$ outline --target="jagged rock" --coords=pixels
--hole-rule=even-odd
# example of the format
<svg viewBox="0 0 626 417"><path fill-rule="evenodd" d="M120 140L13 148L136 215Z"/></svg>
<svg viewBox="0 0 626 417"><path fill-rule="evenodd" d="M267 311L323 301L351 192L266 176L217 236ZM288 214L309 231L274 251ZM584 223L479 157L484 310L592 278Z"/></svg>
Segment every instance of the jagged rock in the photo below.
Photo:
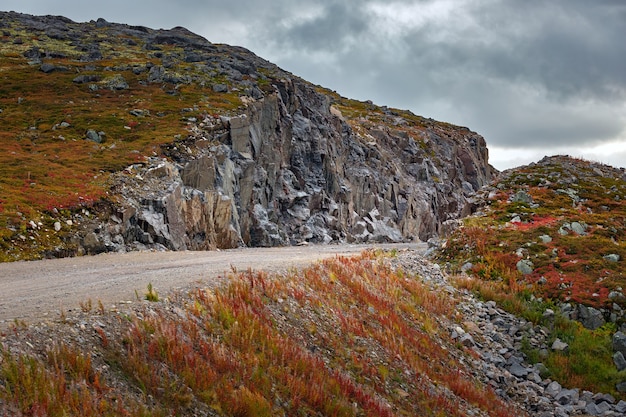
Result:
<svg viewBox="0 0 626 417"><path fill-rule="evenodd" d="M577 311L578 315L578 319L583 325L585 327L591 330L594 330L600 327L606 323L601 311L592 307L588 307L583 305L578 305Z"/></svg>
<svg viewBox="0 0 626 417"><path fill-rule="evenodd" d="M117 74L107 79L103 80L105 87L111 90L125 90L129 88L129 86L127 82L122 75Z"/></svg>
<svg viewBox="0 0 626 417"><path fill-rule="evenodd" d="M613 335L612 340L612 346L614 351L622 353L622 355L626 356L626 335L623 331L618 331Z"/></svg>
<svg viewBox="0 0 626 417"><path fill-rule="evenodd" d="M469 212L469 199L464 195L462 181L476 188L486 183L491 171L485 166L484 139L463 129L468 149L463 141L453 144L433 135L431 144L443 158L451 157L450 165L443 164L438 168L432 160L426 163L426 170L443 178L451 175L444 169L453 169L459 178L447 184L417 181L412 172L408 148L412 149L413 139L385 131L375 131L376 147L365 141L332 111L329 99L304 83L282 79L274 93L248 104L245 112L238 116L198 122L198 137L211 139L220 144L209 147L190 136L187 146L195 147L192 158L171 147L170 154L180 168L171 166L172 177L154 184L139 173L140 180L120 175L117 188L140 216L123 226L143 231L122 233L130 241L143 233L154 234L153 241L171 248L199 249L204 247L263 246L296 244L305 241L322 243L339 242L396 242L409 239L426 240L438 234L453 219ZM194 194L198 200L228 200L229 215L188 225L194 229L180 232L196 236L175 238L176 244L170 242L176 234L166 234L169 219L189 217L171 212L189 206L187 200ZM171 197L174 201L162 216L146 215L155 209L153 194L161 200L175 188L172 184L180 184L181 191ZM217 238L211 234L217 229L229 231L228 238ZM150 71L153 80L160 77L161 70L154 65ZM463 166L456 166L455 155L463 155ZM154 160L154 166L170 162ZM399 166L395 161L405 161ZM158 221L165 223L156 227Z"/></svg>

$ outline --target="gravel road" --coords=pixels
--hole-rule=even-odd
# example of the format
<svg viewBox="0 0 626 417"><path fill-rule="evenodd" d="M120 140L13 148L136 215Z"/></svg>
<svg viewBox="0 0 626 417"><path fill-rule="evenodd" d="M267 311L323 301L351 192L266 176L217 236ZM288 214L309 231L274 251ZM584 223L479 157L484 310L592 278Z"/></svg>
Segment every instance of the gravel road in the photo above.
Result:
<svg viewBox="0 0 626 417"><path fill-rule="evenodd" d="M172 291L183 288L195 283L210 285L218 284L233 266L239 270L251 269L274 271L303 266L315 261L334 256L355 254L372 247L391 249L409 248L421 251L427 249L424 243L371 245L319 245L273 248L251 248L204 252L132 252L124 254L104 254L96 256L0 264L0 327L4 327L16 320L32 323L58 317L62 313L76 308L90 300L96 305L99 300L106 306L113 303L132 302L143 296L150 282L162 298Z"/></svg>

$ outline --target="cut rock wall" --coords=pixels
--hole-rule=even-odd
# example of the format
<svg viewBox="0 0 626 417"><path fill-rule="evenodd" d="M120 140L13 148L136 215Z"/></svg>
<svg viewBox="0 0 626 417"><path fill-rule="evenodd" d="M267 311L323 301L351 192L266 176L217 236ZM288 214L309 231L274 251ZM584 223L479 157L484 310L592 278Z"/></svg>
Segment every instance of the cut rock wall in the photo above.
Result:
<svg viewBox="0 0 626 417"><path fill-rule="evenodd" d="M416 137L390 125L382 125L357 133L331 104L331 98L315 90L313 86L300 80L275 80L274 91L257 100L248 98L245 112L235 117L210 116L189 126L189 138L165 148L166 159L151 159L149 164L132 166L117 176L113 190L120 198L110 221L98 226L98 248L84 248L88 252L160 245L172 250L198 250L244 246L277 246L303 243L386 242L429 239L446 231L449 224L472 211L472 193L492 179L485 139L467 129L433 122ZM389 112L395 124L406 124L405 120Z"/></svg>

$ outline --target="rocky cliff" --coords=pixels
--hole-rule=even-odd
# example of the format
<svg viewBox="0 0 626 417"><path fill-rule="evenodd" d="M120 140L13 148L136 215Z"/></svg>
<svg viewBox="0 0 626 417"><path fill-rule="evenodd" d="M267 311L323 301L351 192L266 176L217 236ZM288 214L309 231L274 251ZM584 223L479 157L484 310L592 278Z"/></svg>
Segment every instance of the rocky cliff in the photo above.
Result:
<svg viewBox="0 0 626 417"><path fill-rule="evenodd" d="M24 59L50 77L72 72L72 87L94 95L94 102L111 93L132 97L158 87L158 91L144 100L125 101L119 111L132 120L123 125L128 130L162 120L169 113L179 113L180 133L164 139L153 127L153 144L159 144L136 163L110 173L108 204L101 204L69 234L64 243L90 253L146 247L163 247L173 250L285 245L307 242L388 242L428 238L447 232L455 220L472 212L472 193L492 179L485 139L468 129L426 119L406 112L349 100L299 78L241 48L213 44L183 29L159 30L108 23L103 20L81 24L57 17L37 17L7 13L1 15L6 36L14 31L37 38L41 45L17 43ZM83 137L108 152L123 141L94 122ZM179 97L177 110L158 111L171 97Z"/></svg>
<svg viewBox="0 0 626 417"><path fill-rule="evenodd" d="M110 227L101 229L119 243L140 242L144 244L160 243L170 249L201 249L298 244L307 241L319 243L342 242L390 242L411 239L427 239L443 231L445 222L470 213L472 193L490 179L485 142L480 136L467 130L455 129L456 139L428 127L419 137L383 124L357 133L333 105L332 97L316 92L311 85L297 79L274 80L272 92L259 99L248 99L245 110L236 117L208 117L190 126L190 135L185 141L165 147L165 157L152 159L148 165L134 166L116 176L114 191L123 197L119 213ZM389 112L390 123L409 125L408 121Z"/></svg>

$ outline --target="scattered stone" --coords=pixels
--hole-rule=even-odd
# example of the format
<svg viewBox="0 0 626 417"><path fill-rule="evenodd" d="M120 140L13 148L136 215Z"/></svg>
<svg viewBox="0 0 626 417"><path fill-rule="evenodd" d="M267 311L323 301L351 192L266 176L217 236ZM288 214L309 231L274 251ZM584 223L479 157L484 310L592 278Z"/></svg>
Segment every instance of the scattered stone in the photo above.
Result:
<svg viewBox="0 0 626 417"><path fill-rule="evenodd" d="M555 399L559 404L564 405L571 405L577 403L579 398L579 389L563 389L556 395Z"/></svg>
<svg viewBox="0 0 626 417"><path fill-rule="evenodd" d="M578 319L583 325L586 329L594 330L600 327L606 323L601 311L592 307L589 307L579 304L577 309L578 313Z"/></svg>
<svg viewBox="0 0 626 417"><path fill-rule="evenodd" d="M571 230L575 233L579 235L586 235L587 226L585 223L579 222L572 222L571 225Z"/></svg>
<svg viewBox="0 0 626 417"><path fill-rule="evenodd" d="M543 319L550 320L554 318L555 314L554 310L550 309L546 309L542 315Z"/></svg>
<svg viewBox="0 0 626 417"><path fill-rule="evenodd" d="M613 358L614 363L617 368L618 371L622 371L622 370L626 369L626 359L622 353L618 351L614 353Z"/></svg>
<svg viewBox="0 0 626 417"><path fill-rule="evenodd" d="M509 369L509 372L513 375L520 378L525 377L529 374L529 370L521 364L518 362L513 362Z"/></svg>
<svg viewBox="0 0 626 417"><path fill-rule="evenodd" d="M615 404L615 399L612 395L604 393L596 393L596 394L592 396L593 401L597 404L601 402L606 402L610 404Z"/></svg>
<svg viewBox="0 0 626 417"><path fill-rule="evenodd" d="M466 272L472 269L474 265L470 262L465 262L461 267L461 272Z"/></svg>
<svg viewBox="0 0 626 417"><path fill-rule="evenodd" d="M564 351L568 349L569 345L566 343L557 338L553 343L551 347L552 350L559 351Z"/></svg>
<svg viewBox="0 0 626 417"><path fill-rule="evenodd" d="M54 224L54 229L57 233L58 232L61 230L61 223L57 221Z"/></svg>
<svg viewBox="0 0 626 417"><path fill-rule="evenodd" d="M531 196L526 191L520 190L510 198L510 201L514 203L522 203L528 205L532 204L533 200Z"/></svg>
<svg viewBox="0 0 626 417"><path fill-rule="evenodd" d="M133 109L128 113L136 117L142 117L149 116L150 114L149 110L143 109Z"/></svg>
<svg viewBox="0 0 626 417"><path fill-rule="evenodd" d="M227 85L225 84L214 84L212 87L213 91L217 93L227 93L229 90Z"/></svg>
<svg viewBox="0 0 626 417"><path fill-rule="evenodd" d="M525 259L518 261L517 265L517 270L521 273L525 275L531 274L532 273L534 269L534 265L532 261Z"/></svg>
<svg viewBox="0 0 626 417"><path fill-rule="evenodd" d="M615 352L619 352L626 357L626 334L621 331L617 331L613 336L612 341L612 345L613 349Z"/></svg>
<svg viewBox="0 0 626 417"><path fill-rule="evenodd" d="M459 341L463 346L467 347L471 347L475 346L475 342L473 338L470 334L466 333L464 333L459 337Z"/></svg>
<svg viewBox="0 0 626 417"><path fill-rule="evenodd" d="M552 242L553 239L548 235L542 235L538 237L542 242L542 243L546 244Z"/></svg>
<svg viewBox="0 0 626 417"><path fill-rule="evenodd" d="M40 71L41 71L47 74L57 71L63 71L68 70L66 69L68 68L55 66L54 64L49 63L45 63L40 66Z"/></svg>
<svg viewBox="0 0 626 417"><path fill-rule="evenodd" d="M585 408L585 412L590 415L593 416L602 416L604 415L611 410L611 405L604 401L598 404L592 402L587 404Z"/></svg>
<svg viewBox="0 0 626 417"><path fill-rule="evenodd" d="M85 139L99 144L104 142L104 136L103 132L97 132L93 129L89 129L86 133L86 137Z"/></svg>
<svg viewBox="0 0 626 417"><path fill-rule="evenodd" d="M114 75L114 76L107 79L103 80L105 87L111 90L124 90L129 89L129 85L122 75L118 74Z"/></svg>
<svg viewBox="0 0 626 417"><path fill-rule="evenodd" d="M610 262L619 262L620 260L621 259L619 254L610 254L603 256L603 260L604 259Z"/></svg>
<svg viewBox="0 0 626 417"><path fill-rule="evenodd" d="M87 74L83 74L78 76L73 79L73 82L77 84L91 83L100 81L100 76L96 75Z"/></svg>

